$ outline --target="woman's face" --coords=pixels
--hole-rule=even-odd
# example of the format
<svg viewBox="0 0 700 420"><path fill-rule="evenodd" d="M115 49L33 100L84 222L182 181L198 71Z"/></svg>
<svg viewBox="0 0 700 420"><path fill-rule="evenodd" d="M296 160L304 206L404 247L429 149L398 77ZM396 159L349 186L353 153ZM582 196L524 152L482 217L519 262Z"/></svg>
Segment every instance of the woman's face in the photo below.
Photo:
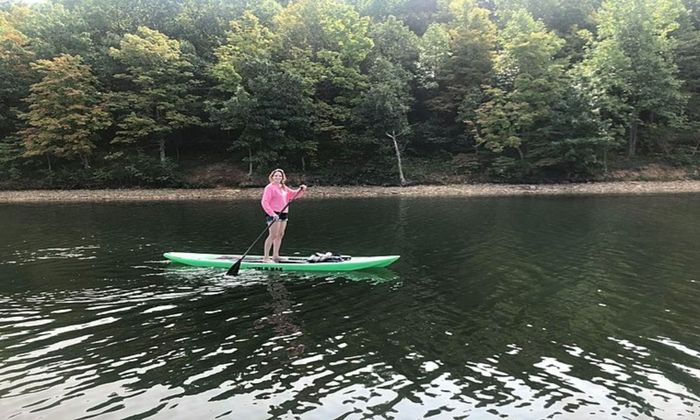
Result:
<svg viewBox="0 0 700 420"><path fill-rule="evenodd" d="M272 177L274 183L281 183L283 179L283 176L281 172L275 172Z"/></svg>

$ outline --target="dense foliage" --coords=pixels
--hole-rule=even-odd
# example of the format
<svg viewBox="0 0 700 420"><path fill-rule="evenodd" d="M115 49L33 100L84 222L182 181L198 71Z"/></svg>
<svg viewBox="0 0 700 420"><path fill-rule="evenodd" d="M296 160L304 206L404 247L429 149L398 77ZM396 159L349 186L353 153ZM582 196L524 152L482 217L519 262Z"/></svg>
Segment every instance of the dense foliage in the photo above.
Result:
<svg viewBox="0 0 700 420"><path fill-rule="evenodd" d="M466 179L512 181L593 179L603 177L614 163L636 161L692 166L700 160L700 8L697 0L259 0L49 0L26 5L18 0L0 4L0 186L99 187L141 185L186 185L183 173L196 166L225 164L252 178L278 166L328 182L404 183L420 179L425 170Z"/></svg>

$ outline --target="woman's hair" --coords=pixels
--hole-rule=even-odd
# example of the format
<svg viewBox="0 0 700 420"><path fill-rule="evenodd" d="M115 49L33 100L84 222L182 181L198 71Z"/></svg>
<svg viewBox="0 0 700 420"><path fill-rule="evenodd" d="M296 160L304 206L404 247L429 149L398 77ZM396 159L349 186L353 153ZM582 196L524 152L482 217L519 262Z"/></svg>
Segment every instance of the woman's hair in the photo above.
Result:
<svg viewBox="0 0 700 420"><path fill-rule="evenodd" d="M284 184L286 180L286 175L284 171L284 170L277 168L278 169L274 169L269 175L268 178L269 182L272 182L273 180L273 176L277 173L279 172L282 176L282 180L281 183Z"/></svg>

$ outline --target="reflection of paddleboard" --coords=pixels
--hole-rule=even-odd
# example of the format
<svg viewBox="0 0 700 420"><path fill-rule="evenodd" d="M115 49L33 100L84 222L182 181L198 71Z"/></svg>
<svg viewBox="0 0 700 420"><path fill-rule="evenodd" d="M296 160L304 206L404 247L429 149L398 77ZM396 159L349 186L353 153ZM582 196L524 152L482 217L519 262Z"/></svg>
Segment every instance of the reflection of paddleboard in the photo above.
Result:
<svg viewBox="0 0 700 420"><path fill-rule="evenodd" d="M307 279L340 280L347 280L355 282L367 282L375 284L387 283L396 281L400 278L398 274L388 268L372 268L363 270L339 272L293 272L285 273L284 276L292 276L292 280Z"/></svg>
<svg viewBox="0 0 700 420"><path fill-rule="evenodd" d="M262 262L262 256L246 256L241 263L241 269L250 269L280 271L322 271L326 272L341 271L350 271L385 267L398 260L400 256L392 256L350 257L344 257L342 261L309 262L305 257L283 257L280 262ZM229 268L241 257L236 255L225 255L177 252L168 252L163 255L171 261L182 264L201 267Z"/></svg>

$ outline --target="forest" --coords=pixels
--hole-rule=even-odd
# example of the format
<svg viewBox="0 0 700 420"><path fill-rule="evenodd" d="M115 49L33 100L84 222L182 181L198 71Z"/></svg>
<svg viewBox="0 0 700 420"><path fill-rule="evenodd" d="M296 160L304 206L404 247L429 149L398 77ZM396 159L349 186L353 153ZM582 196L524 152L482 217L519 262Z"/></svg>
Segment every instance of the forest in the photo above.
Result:
<svg viewBox="0 0 700 420"><path fill-rule="evenodd" d="M240 186L259 184L273 168L280 167L311 183L396 185L460 182L577 182L608 179L616 171L654 165L679 169L690 178L700 176L700 0L51 0L32 2L0 1L0 189L53 188L202 187L218 184Z"/></svg>

